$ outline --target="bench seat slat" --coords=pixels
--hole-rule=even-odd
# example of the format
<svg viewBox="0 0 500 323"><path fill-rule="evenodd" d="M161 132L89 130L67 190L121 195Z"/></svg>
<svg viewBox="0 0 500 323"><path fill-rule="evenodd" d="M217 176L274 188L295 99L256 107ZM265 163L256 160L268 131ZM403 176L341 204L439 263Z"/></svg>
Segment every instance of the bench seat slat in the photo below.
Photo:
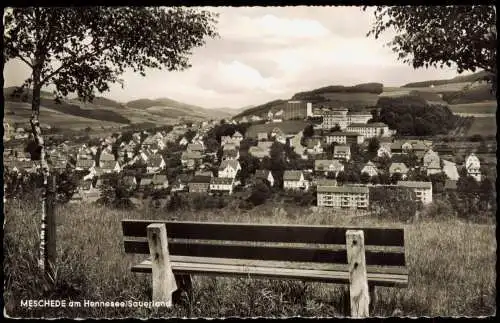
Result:
<svg viewBox="0 0 500 323"><path fill-rule="evenodd" d="M365 245L394 246L404 246L404 228L373 228L320 226L314 225L309 226L299 225L264 224L228 223L202 222L158 220L138 220L126 219L122 221L122 227L124 236L135 237L146 237L147 225L154 223L166 223L168 238L183 239L216 240L251 241L262 242L288 242L293 241L299 243L324 244L345 244L345 236L346 230L363 230L365 238Z"/></svg>
<svg viewBox="0 0 500 323"><path fill-rule="evenodd" d="M198 257L229 258L235 258L259 260L289 261L300 262L327 263L334 263L347 264L347 253L345 249L340 249L336 250L327 248L301 247L263 246L247 246L241 245L219 244L176 242L171 242L168 246L170 255ZM405 266L405 253L402 247L401 251L393 252L366 250L365 255L367 265L394 266ZM124 239L125 253L146 254L150 254L149 247L147 240L143 239L139 240Z"/></svg>
<svg viewBox="0 0 500 323"><path fill-rule="evenodd" d="M344 284L349 283L349 274L347 270L303 269L298 268L267 266L262 264L266 262L249 262L245 267L241 263L237 264L206 262L206 263L191 261L185 257L178 259L172 256L171 263L172 269L175 274L209 275L224 276L233 276L278 279L291 279L320 282ZM403 271L387 272L377 272L373 270L368 270L367 274L369 283L372 283L378 286L399 287L404 287L408 285L408 274ZM151 273L151 260L146 260L132 267L132 272Z"/></svg>

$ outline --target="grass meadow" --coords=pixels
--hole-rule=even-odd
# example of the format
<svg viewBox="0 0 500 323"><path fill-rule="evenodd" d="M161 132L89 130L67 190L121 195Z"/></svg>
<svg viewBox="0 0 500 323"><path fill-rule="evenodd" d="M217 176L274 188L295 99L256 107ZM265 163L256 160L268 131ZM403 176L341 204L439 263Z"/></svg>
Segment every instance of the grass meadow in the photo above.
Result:
<svg viewBox="0 0 500 323"><path fill-rule="evenodd" d="M470 128L468 130L466 135L471 136L477 134L484 136L495 136L497 132L497 128L496 119L495 117L475 117Z"/></svg>
<svg viewBox="0 0 500 323"><path fill-rule="evenodd" d="M494 316L496 309L496 249L495 224L473 224L444 216L445 220L430 220L423 218L413 223L403 223L371 217L354 217L314 208L291 208L281 212L273 212L273 205L263 205L248 211L228 208L216 211L168 213L150 209L121 211L93 205L67 205L57 207L57 272L54 284L44 284L36 265L39 219L31 202L7 201L5 212L4 259L4 287L5 313L11 317L66 317L70 318L105 317L113 318L124 317L278 317L300 316L305 317L342 317L342 297L345 286L340 285L273 280L193 276L193 294L184 298L172 308L68 308L28 308L20 306L22 299L52 299L80 301L151 301L151 277L145 274L130 273L130 266L140 259L124 254L120 219L139 218L238 222L378 226L406 226L407 263L410 274L408 289L377 287L377 299L372 316Z"/></svg>
<svg viewBox="0 0 500 323"><path fill-rule="evenodd" d="M449 106L451 111L454 113L478 114L495 114L497 110L497 101L485 101L483 102L468 103L460 104L453 104Z"/></svg>

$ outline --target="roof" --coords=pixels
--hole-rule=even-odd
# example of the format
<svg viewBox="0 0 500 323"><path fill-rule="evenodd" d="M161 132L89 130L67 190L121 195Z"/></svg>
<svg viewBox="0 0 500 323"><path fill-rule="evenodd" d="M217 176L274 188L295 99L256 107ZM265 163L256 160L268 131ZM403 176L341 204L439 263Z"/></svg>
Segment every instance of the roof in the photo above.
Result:
<svg viewBox="0 0 500 323"><path fill-rule="evenodd" d="M288 181L298 181L301 179L301 175L303 175L302 171L298 170L286 170L284 171L283 180Z"/></svg>
<svg viewBox="0 0 500 323"><path fill-rule="evenodd" d="M340 152L350 153L350 146L348 145L336 145L334 148L334 154Z"/></svg>
<svg viewBox="0 0 500 323"><path fill-rule="evenodd" d="M210 184L221 185L232 185L233 181L233 179L231 178L213 177L212 176L210 183Z"/></svg>
<svg viewBox="0 0 500 323"><path fill-rule="evenodd" d="M318 185L317 188L317 192L326 193L357 193L368 194L370 189L366 186L351 186L347 185L341 186L322 186Z"/></svg>
<svg viewBox="0 0 500 323"><path fill-rule="evenodd" d="M353 136L360 136L362 135L356 132L348 132L340 131L336 131L334 132L330 132L325 134L325 136L344 136L348 137Z"/></svg>
<svg viewBox="0 0 500 323"><path fill-rule="evenodd" d="M332 179L318 179L316 182L317 186L324 186L322 187L329 186L337 186L337 181Z"/></svg>
<svg viewBox="0 0 500 323"><path fill-rule="evenodd" d="M153 182L153 180L152 176L144 176L146 177L142 177L140 183L141 186L151 185Z"/></svg>
<svg viewBox="0 0 500 323"><path fill-rule="evenodd" d="M235 150L236 148L236 144L232 143L226 143L223 147L223 151L230 150Z"/></svg>
<svg viewBox="0 0 500 323"><path fill-rule="evenodd" d="M376 122L374 123L370 123L366 124L360 123L353 123L348 125L348 128L351 127L369 128L373 128L388 127L386 124L380 122Z"/></svg>
<svg viewBox="0 0 500 323"><path fill-rule="evenodd" d="M272 141L260 141L257 143L257 147L264 149L270 149L274 142Z"/></svg>
<svg viewBox="0 0 500 323"><path fill-rule="evenodd" d="M374 163L372 161L368 161L364 166L365 167L376 167Z"/></svg>
<svg viewBox="0 0 500 323"><path fill-rule="evenodd" d="M335 170L340 170L344 168L344 165L337 160L315 160L314 163L314 169L317 171L321 171L325 170L325 171L331 168L333 168Z"/></svg>
<svg viewBox="0 0 500 323"><path fill-rule="evenodd" d="M459 174L457 168L456 163L449 161L445 160L441 160L443 161L443 171L450 180L458 180L459 178Z"/></svg>
<svg viewBox="0 0 500 323"><path fill-rule="evenodd" d="M206 184L210 183L212 177L208 176L194 176L190 181L190 183L206 183Z"/></svg>
<svg viewBox="0 0 500 323"><path fill-rule="evenodd" d="M197 143L191 143L187 145L187 150L194 151L201 151L203 150L203 146L201 144Z"/></svg>
<svg viewBox="0 0 500 323"><path fill-rule="evenodd" d="M213 173L209 171L201 171L197 170L199 171L195 171L195 176L208 176L212 177L213 175Z"/></svg>
<svg viewBox="0 0 500 323"><path fill-rule="evenodd" d="M408 172L408 167L403 163L398 162L394 162L390 165L389 170L390 172L394 172L399 169L402 173Z"/></svg>
<svg viewBox="0 0 500 323"><path fill-rule="evenodd" d="M76 163L76 167L81 168L90 168L95 165L95 164L94 160L90 159L78 159Z"/></svg>
<svg viewBox="0 0 500 323"><path fill-rule="evenodd" d="M268 149L263 149L259 147L253 146L251 148L250 146L248 153L253 156L257 158L269 157L270 155L270 153Z"/></svg>
<svg viewBox="0 0 500 323"><path fill-rule="evenodd" d="M243 137L243 135L238 131L236 131L233 135L232 137Z"/></svg>
<svg viewBox="0 0 500 323"><path fill-rule="evenodd" d="M116 167L117 161L111 160L101 160L99 166L100 164L100 168L105 169L112 169Z"/></svg>
<svg viewBox="0 0 500 323"><path fill-rule="evenodd" d="M412 188L421 188L432 189L432 182L413 181L398 181L397 184L398 186L402 186Z"/></svg>
<svg viewBox="0 0 500 323"><path fill-rule="evenodd" d="M223 160L220 165L219 168L219 170L222 170L227 168L228 166L231 167L236 170L238 168L239 164L240 163L236 160Z"/></svg>
<svg viewBox="0 0 500 323"><path fill-rule="evenodd" d="M188 159L199 159L203 157L199 151L184 151L182 154L181 158L185 160Z"/></svg>

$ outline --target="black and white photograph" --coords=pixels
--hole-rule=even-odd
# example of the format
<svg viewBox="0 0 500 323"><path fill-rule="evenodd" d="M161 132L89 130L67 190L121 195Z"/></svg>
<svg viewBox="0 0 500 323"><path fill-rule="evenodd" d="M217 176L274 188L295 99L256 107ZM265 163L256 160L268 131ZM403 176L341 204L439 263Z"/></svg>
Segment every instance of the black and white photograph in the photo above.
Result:
<svg viewBox="0 0 500 323"><path fill-rule="evenodd" d="M474 5L398 5L194 6L168 4L152 6L25 6L4 8L3 15L3 313L8 318L120 319L125 318L283 318L496 317L497 107L497 38L495 1Z"/></svg>

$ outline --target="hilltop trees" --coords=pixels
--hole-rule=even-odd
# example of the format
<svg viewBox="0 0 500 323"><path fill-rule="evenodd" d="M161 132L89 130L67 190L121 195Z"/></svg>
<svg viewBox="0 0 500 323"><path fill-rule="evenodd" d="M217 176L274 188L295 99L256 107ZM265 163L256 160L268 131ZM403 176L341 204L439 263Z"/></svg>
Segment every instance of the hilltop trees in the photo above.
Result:
<svg viewBox="0 0 500 323"><path fill-rule="evenodd" d="M395 129L399 135L414 136L425 136L441 134L445 134L455 127L457 116L454 116L450 109L444 105L432 105L418 93L409 93L411 94L399 97L381 97L377 102L377 106L380 110L379 121L387 124L390 129Z"/></svg>
<svg viewBox="0 0 500 323"><path fill-rule="evenodd" d="M491 74L485 78L492 83L496 93L496 76L497 72L496 61L497 41L496 18L496 11L494 6L477 5L472 6L380 6L375 9L375 22L367 36L373 35L377 39L385 30L394 29L397 35L388 44L403 62L412 64L414 68L434 66L442 67L456 65L459 73L469 70L474 72L478 69L482 69Z"/></svg>
<svg viewBox="0 0 500 323"><path fill-rule="evenodd" d="M128 69L145 76L146 69L182 70L190 67L189 58L192 49L204 45L206 37L215 37L217 34L215 30L216 16L209 12L183 8L139 7L90 7L84 8L66 7L25 7L6 9L4 16L4 62L14 59L24 62L31 69L31 74L20 87L20 93L27 89L32 91L32 102L31 127L40 157L44 186L46 187L50 173L49 166L45 158L44 143L39 120L41 92L43 87L53 86L56 101L74 92L82 101L92 101L95 91L102 92L107 91L112 83L124 83L119 77ZM45 220L45 193L41 199L42 213L42 224ZM43 242L40 251L43 255Z"/></svg>

